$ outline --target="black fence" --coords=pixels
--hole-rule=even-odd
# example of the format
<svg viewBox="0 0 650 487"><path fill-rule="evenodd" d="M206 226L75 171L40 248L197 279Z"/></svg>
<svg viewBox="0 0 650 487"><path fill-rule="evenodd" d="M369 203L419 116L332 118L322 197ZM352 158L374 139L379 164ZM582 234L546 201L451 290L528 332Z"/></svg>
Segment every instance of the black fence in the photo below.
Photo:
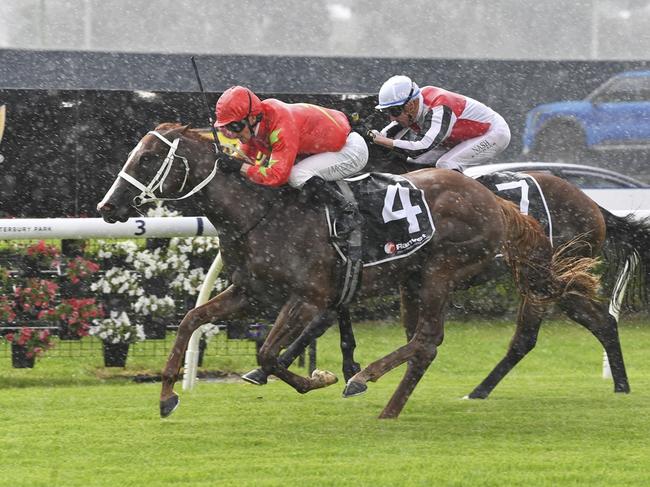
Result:
<svg viewBox="0 0 650 487"><path fill-rule="evenodd" d="M175 121L200 126L207 126L206 108L199 93L188 55L57 52L0 50L0 105L6 106L6 118L0 151L0 216L35 217L96 216L95 205L109 187L130 151L144 134L160 122ZM485 60L320 58L264 56L202 56L198 59L211 110L221 91L234 84L246 84L264 97L273 96L290 102L305 101L350 111L371 112L375 101L373 95L387 77L399 73L409 74L422 85L433 84L471 96L493 107L508 120L513 135L510 147L501 156L504 161L521 159L521 138L526 111L541 103L571 99L581 99L612 75L624 70L646 68L647 62L509 61Z"/></svg>
<svg viewBox="0 0 650 487"><path fill-rule="evenodd" d="M0 104L7 107L6 125L0 151L2 158L0 176L0 217L69 217L98 216L94 208L116 177L128 154L142 136L161 122L178 121L200 127L207 125L206 107L197 93L174 93L75 91L0 90ZM351 100L341 96L326 95L284 96L289 101L307 101L328 106L338 106L350 111L365 109L373 102L369 97L361 100ZM213 107L219 94L209 94L210 101Z"/></svg>

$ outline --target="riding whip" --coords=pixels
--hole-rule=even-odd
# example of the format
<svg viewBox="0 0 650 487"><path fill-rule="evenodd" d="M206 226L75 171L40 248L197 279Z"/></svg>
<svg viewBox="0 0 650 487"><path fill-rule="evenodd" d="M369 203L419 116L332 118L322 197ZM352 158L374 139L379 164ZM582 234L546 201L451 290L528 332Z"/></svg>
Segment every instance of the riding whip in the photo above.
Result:
<svg viewBox="0 0 650 487"><path fill-rule="evenodd" d="M214 122L212 117L212 113L202 83L194 56L191 56L191 60L199 87L203 97L204 103L208 113L208 117L210 125L214 139L215 146L217 153L222 151L221 145L219 140L217 132L214 126Z"/></svg>

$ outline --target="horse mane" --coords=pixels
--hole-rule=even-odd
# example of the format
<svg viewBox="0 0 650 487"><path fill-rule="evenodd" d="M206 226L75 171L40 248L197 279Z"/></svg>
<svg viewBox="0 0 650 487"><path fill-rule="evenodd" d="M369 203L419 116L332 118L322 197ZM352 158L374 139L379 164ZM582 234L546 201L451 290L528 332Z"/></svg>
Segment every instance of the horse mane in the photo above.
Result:
<svg viewBox="0 0 650 487"><path fill-rule="evenodd" d="M171 131L178 131L178 133L193 140L200 141L208 140L213 141L213 136L211 128L195 128L188 124L184 125L178 122L162 122L156 126L154 130L163 133Z"/></svg>

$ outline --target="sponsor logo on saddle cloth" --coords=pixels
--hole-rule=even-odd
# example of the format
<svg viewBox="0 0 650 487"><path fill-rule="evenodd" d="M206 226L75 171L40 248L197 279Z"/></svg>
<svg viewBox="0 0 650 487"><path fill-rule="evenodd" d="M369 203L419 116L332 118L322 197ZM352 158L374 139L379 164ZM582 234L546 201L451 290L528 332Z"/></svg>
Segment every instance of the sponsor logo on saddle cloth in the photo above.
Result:
<svg viewBox="0 0 650 487"><path fill-rule="evenodd" d="M552 223L549 210L543 193L538 183L532 176L522 173L503 171L480 176L475 179L493 192L498 196L513 202L519 206L521 213L530 215L538 221L553 245L553 238Z"/></svg>
<svg viewBox="0 0 650 487"><path fill-rule="evenodd" d="M346 179L355 196L364 219L362 245L362 260L364 267L380 264L384 262L405 257L418 250L432 238L435 228L428 205L421 190L405 178L396 175L379 173L370 173Z"/></svg>

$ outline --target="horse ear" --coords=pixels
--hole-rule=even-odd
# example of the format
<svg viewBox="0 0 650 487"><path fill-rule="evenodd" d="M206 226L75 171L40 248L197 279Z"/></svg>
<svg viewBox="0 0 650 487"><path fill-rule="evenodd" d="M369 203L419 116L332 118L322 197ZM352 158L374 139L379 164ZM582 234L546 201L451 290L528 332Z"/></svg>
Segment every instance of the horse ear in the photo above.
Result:
<svg viewBox="0 0 650 487"><path fill-rule="evenodd" d="M181 126L179 133L183 134L184 133L191 128L191 124L186 124L188 125Z"/></svg>

